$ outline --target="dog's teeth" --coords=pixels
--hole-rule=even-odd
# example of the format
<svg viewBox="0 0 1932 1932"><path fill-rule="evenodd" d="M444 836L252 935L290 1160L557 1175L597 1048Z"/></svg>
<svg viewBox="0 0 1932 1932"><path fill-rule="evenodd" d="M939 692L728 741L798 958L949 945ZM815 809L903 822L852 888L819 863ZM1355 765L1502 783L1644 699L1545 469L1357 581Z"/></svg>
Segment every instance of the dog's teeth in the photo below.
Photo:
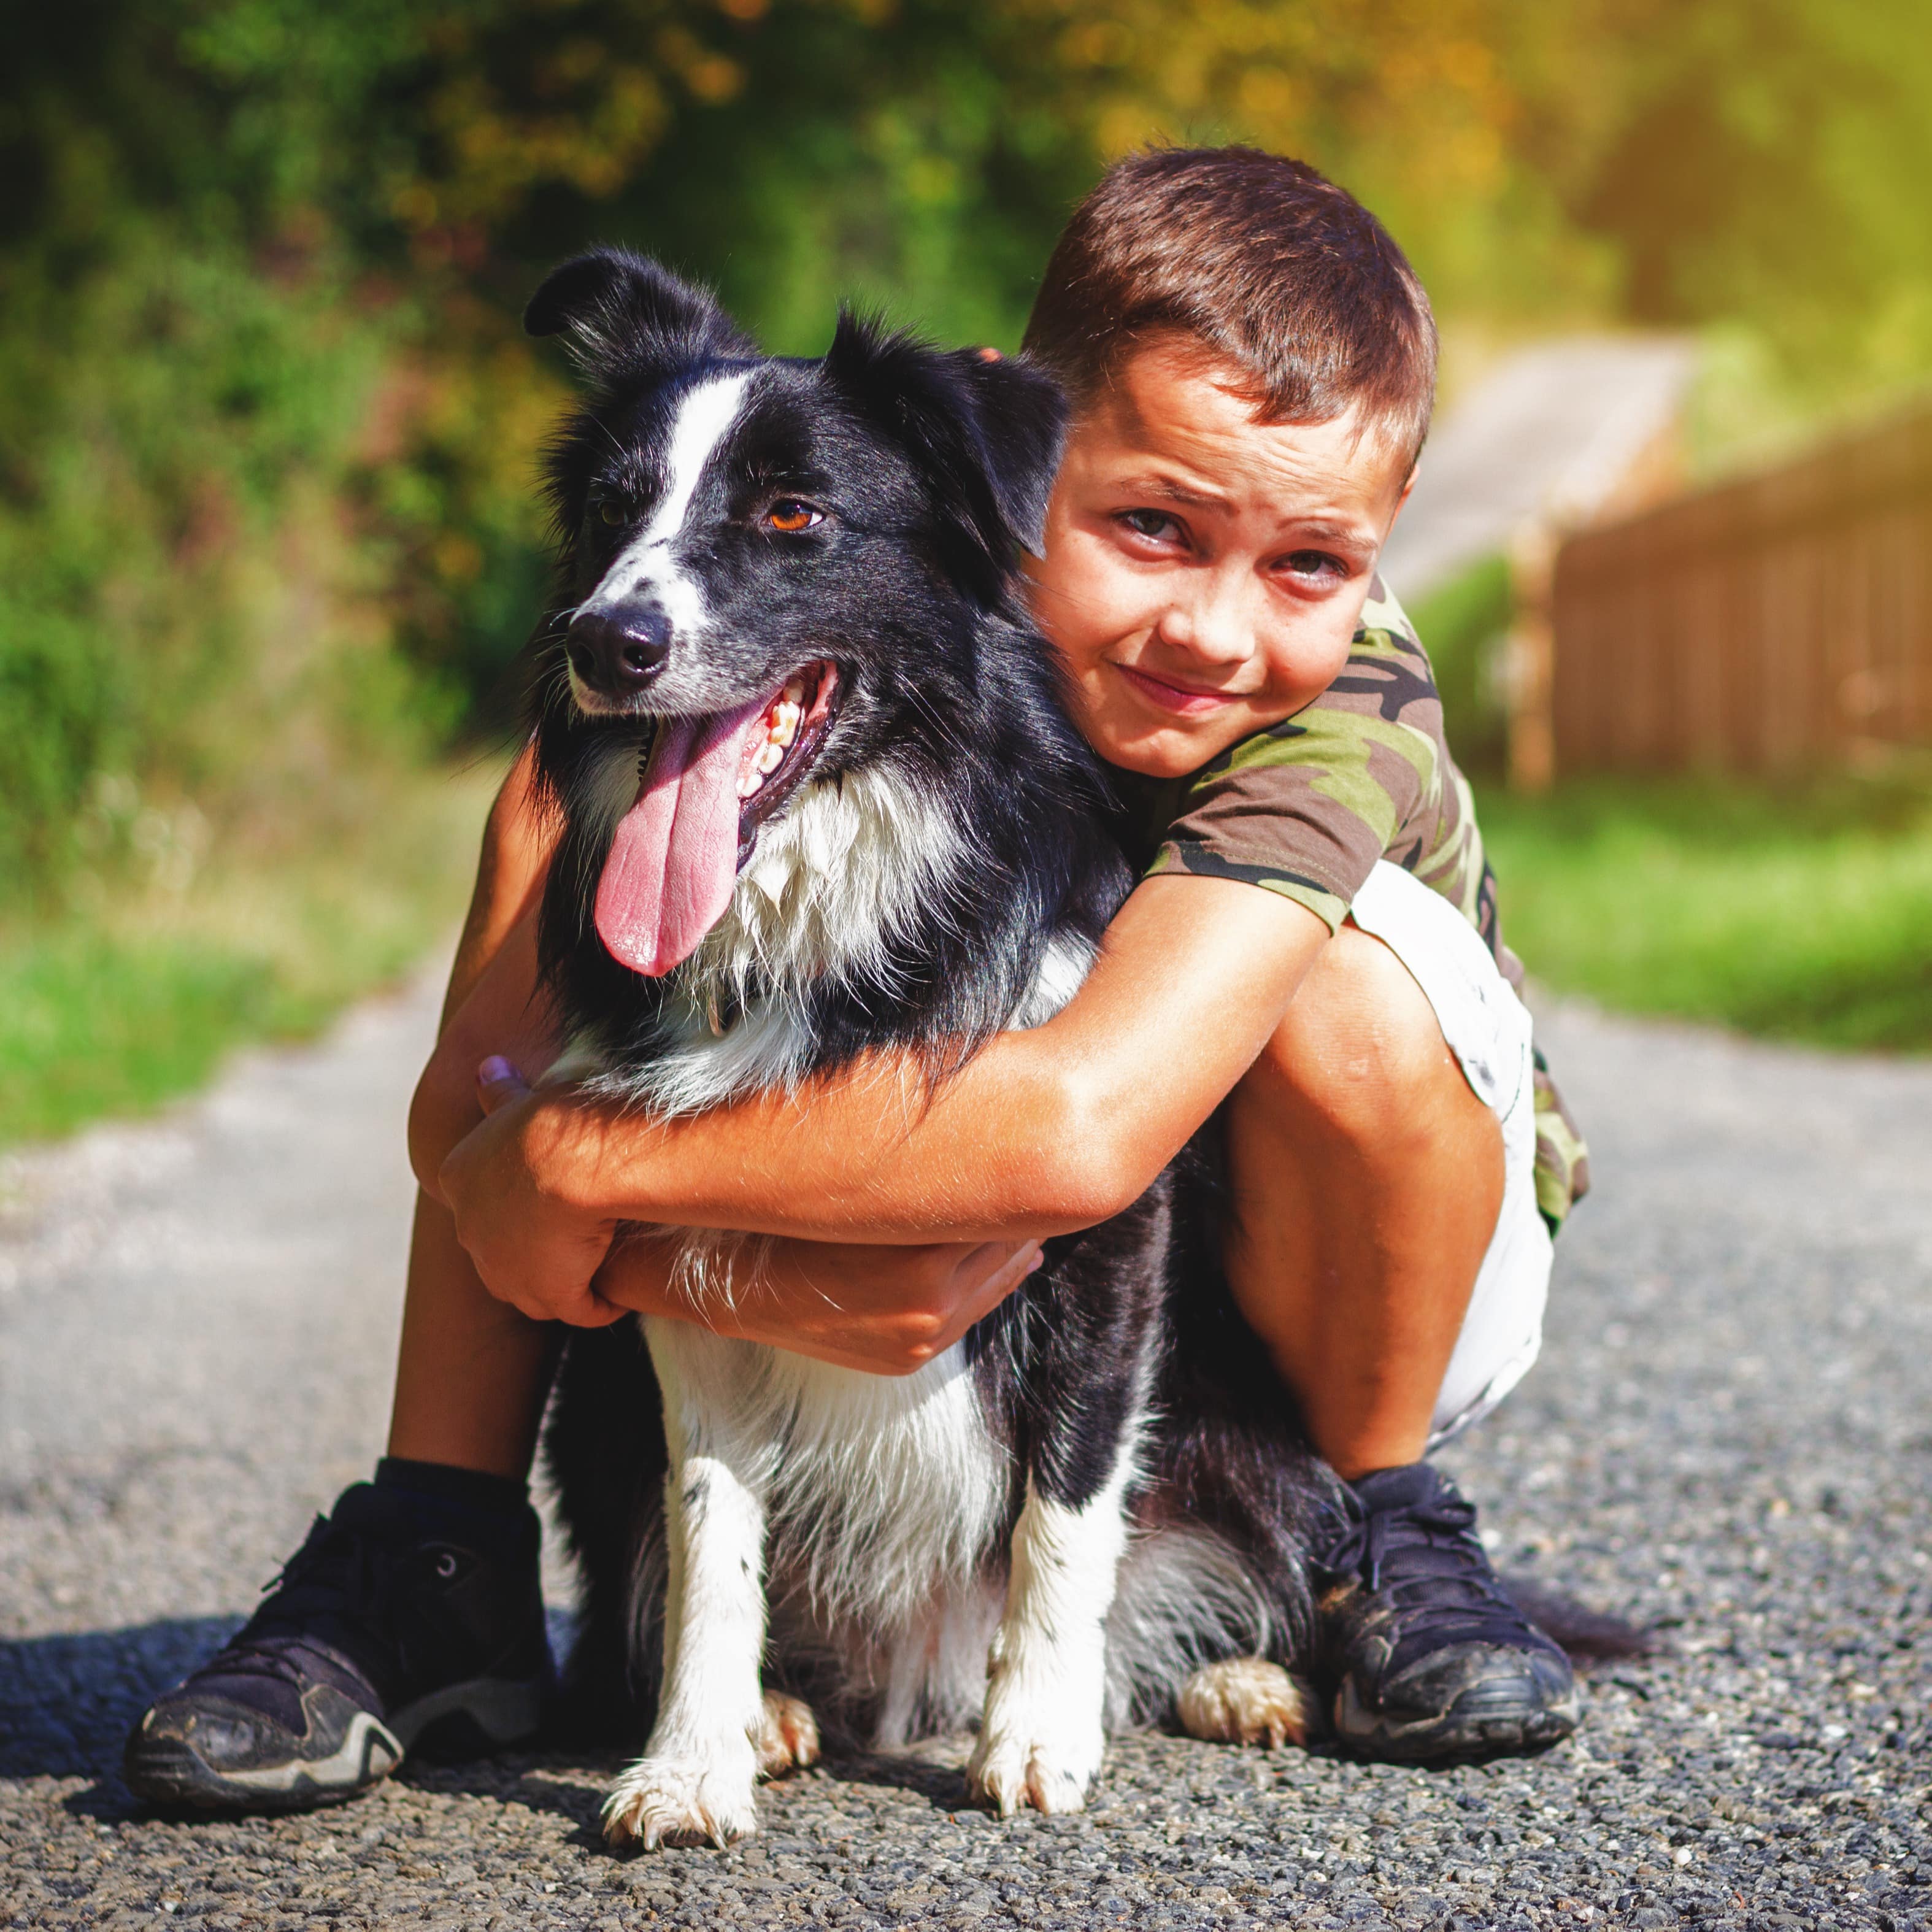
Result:
<svg viewBox="0 0 1932 1932"><path fill-rule="evenodd" d="M781 704L776 710L769 730L770 742L782 747L789 746L796 737L800 716L799 706L788 702Z"/></svg>
<svg viewBox="0 0 1932 1932"><path fill-rule="evenodd" d="M795 677L787 682L783 692L783 700L794 706L802 706L805 694L805 686L802 678Z"/></svg>
<svg viewBox="0 0 1932 1932"><path fill-rule="evenodd" d="M736 788L737 794L741 800L750 798L762 787L764 774L756 768L741 777Z"/></svg>
<svg viewBox="0 0 1932 1932"><path fill-rule="evenodd" d="M768 775L776 770L784 758L784 746L782 742L769 742L760 748L754 761L754 772L759 775Z"/></svg>

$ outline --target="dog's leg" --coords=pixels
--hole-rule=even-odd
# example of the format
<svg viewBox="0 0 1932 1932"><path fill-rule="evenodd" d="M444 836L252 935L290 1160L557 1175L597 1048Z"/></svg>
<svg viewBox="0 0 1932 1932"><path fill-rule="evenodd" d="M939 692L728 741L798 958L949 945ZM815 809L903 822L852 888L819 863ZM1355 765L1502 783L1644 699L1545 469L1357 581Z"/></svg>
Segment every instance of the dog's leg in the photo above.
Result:
<svg viewBox="0 0 1932 1932"><path fill-rule="evenodd" d="M621 1775L604 1808L605 1836L615 1845L710 1842L722 1846L756 1829L754 1785L771 1742L760 1677L766 1612L764 1586L766 1518L763 1480L748 1453L734 1453L726 1430L708 1425L694 1398L666 1363L676 1348L659 1350L652 1337L663 1384L670 1465L665 1494L668 1564L664 1674L656 1721L644 1756Z"/></svg>
<svg viewBox="0 0 1932 1932"><path fill-rule="evenodd" d="M968 1770L972 1790L1006 1816L1028 1803L1046 1814L1081 1809L1104 1753L1105 1625L1127 1538L1124 1497L1132 1459L1124 1454L1112 1476L1088 1502L1076 1507L1045 1498L1032 1478L1014 1535L1007 1605L990 1651L988 1692L980 1737Z"/></svg>

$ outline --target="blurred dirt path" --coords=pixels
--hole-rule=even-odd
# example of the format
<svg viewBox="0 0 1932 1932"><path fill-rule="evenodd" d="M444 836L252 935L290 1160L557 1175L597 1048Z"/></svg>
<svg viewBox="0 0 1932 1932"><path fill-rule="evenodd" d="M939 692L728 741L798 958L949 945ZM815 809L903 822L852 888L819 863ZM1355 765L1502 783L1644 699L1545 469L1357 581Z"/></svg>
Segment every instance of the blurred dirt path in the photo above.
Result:
<svg viewBox="0 0 1932 1932"><path fill-rule="evenodd" d="M1435 425L1424 451L1413 494L1392 532L1380 563L1390 585L1412 605L1477 561L1505 550L1527 526L1544 520L1561 530L1593 518L1676 416L1696 367L1694 346L1685 338L1640 334L1582 334L1537 343L1504 355Z"/></svg>
<svg viewBox="0 0 1932 1932"><path fill-rule="evenodd" d="M232 1610L237 1574L258 1583L299 1537L310 1506L365 1468L382 1442L412 1188L402 1140L407 1100L435 1027L440 974L353 1011L316 1047L241 1056L204 1096L152 1123L101 1126L68 1144L0 1157L0 1429L8 1494L28 1513L0 1514L0 1630L50 1630Z"/></svg>
<svg viewBox="0 0 1932 1932"><path fill-rule="evenodd" d="M316 1509L368 1465L383 1424L411 1190L401 1151L402 1110L436 1010L433 982L358 1011L315 1049L250 1056L177 1114L6 1162L0 1286L0 1926L612 1925L1073 1926L1576 1924L1927 1927L1932 1915L1932 1065L1823 1057L1557 1009L1540 1030L1595 1144L1598 1190L1563 1238L1544 1363L1454 1461L1506 1558L1601 1604L1670 1624L1675 1654L1600 1678L1580 1738L1540 1760L1434 1774L1222 1749L1154 1735L1118 1744L1088 1815L1000 1823L966 1808L956 1753L916 1765L841 1764L768 1792L764 1836L736 1850L613 1860L592 1828L606 1762L541 1754L406 1775L359 1804L305 1819L188 1826L136 1814L113 1774L121 1732L145 1698L233 1623Z"/></svg>

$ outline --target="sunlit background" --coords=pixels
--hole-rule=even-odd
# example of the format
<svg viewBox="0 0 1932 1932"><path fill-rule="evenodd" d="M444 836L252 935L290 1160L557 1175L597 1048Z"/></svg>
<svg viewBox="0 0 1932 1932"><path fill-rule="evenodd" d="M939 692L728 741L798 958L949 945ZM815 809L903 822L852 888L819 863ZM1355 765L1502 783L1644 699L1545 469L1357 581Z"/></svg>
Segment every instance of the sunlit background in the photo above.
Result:
<svg viewBox="0 0 1932 1932"><path fill-rule="evenodd" d="M1546 983L1610 1001L1850 1045L1932 1044L1932 814L1921 746L1932 730L1932 441L1916 428L1932 369L1932 32L1920 0L104 0L14 11L0 86L0 1140L46 1134L190 1087L238 1040L304 1030L436 945L458 911L506 724L502 689L544 585L532 458L562 393L555 357L520 336L520 306L544 266L590 240L624 240L709 280L772 349L815 352L842 298L873 303L946 339L1013 346L1056 228L1107 158L1150 140L1246 139L1312 160L1384 217L1431 289L1446 337L1442 460L1529 479L1504 513L1397 580L1439 662L1455 741L1477 774L1511 936ZM1593 355L1606 400L1589 421L1559 425L1522 373L1550 352L1558 371ZM1726 496L1682 541L1682 496L1725 478L1802 474L1810 496ZM1757 725L1751 706L1797 680L1791 718ZM1766 659L1754 640L1801 605L1810 616ZM1777 557L1809 546L1803 584L1776 578ZM1726 544L1730 590L1700 570Z"/></svg>

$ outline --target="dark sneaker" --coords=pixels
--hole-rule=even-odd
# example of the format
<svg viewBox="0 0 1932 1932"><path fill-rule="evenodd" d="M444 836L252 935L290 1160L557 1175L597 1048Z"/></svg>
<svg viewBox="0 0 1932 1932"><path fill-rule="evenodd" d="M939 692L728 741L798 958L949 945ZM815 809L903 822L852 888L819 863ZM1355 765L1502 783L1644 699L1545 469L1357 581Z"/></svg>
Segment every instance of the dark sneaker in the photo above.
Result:
<svg viewBox="0 0 1932 1932"><path fill-rule="evenodd" d="M1373 1473L1351 1486L1348 1514L1315 1556L1323 1594L1324 1645L1335 1690L1334 1721L1340 1738L1366 1756L1406 1762L1455 1762L1539 1749L1568 1736L1578 1723L1579 1697L1569 1661L1557 1644L1522 1615L1492 1570L1474 1528L1476 1511L1449 1480L1425 1462Z"/></svg>
<svg viewBox="0 0 1932 1932"><path fill-rule="evenodd" d="M125 1780L136 1794L159 1804L218 1810L296 1810L346 1799L387 1777L411 1748L438 1755L475 1755L528 1738L538 1728L552 1676L541 1596L537 1519L525 1504L520 1515L455 1508L364 1483L345 1491L329 1518L320 1518L246 1626L216 1656L155 1702L130 1734L123 1758Z"/></svg>

